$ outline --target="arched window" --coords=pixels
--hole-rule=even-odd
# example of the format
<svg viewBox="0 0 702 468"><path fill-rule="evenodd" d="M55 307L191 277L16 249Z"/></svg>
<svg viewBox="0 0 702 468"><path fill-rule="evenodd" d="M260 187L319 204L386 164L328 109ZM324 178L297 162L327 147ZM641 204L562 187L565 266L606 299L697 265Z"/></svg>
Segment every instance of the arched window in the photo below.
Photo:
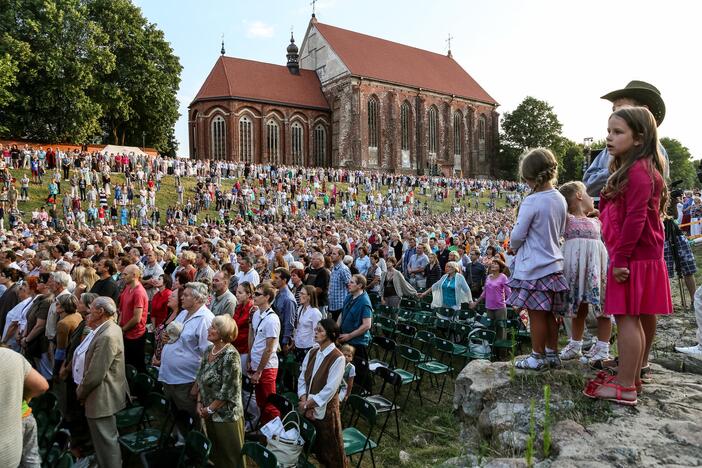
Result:
<svg viewBox="0 0 702 468"><path fill-rule="evenodd" d="M274 164L280 164L279 141L279 125L272 119L267 122L267 147L269 158L269 163Z"/></svg>
<svg viewBox="0 0 702 468"><path fill-rule="evenodd" d="M212 142L211 147L211 158L214 160L220 160L225 159L226 149L226 126L224 118L220 115L219 115L212 119L211 126L211 138Z"/></svg>
<svg viewBox="0 0 702 468"><path fill-rule="evenodd" d="M301 166L304 165L303 142L303 129L302 125L298 122L294 122L291 126L292 140L292 147L293 165Z"/></svg>
<svg viewBox="0 0 702 468"><path fill-rule="evenodd" d="M428 133L429 153L435 155L436 155L438 148L438 112L436 107L431 107L428 114Z"/></svg>
<svg viewBox="0 0 702 468"><path fill-rule="evenodd" d="M239 153L240 161L248 163L253 163L253 138L252 121L247 117L242 117L239 121Z"/></svg>
<svg viewBox="0 0 702 468"><path fill-rule="evenodd" d="M323 125L319 124L314 128L313 148L313 152L314 162L315 166L320 167L326 166L326 131Z"/></svg>
<svg viewBox="0 0 702 468"><path fill-rule="evenodd" d="M479 161L483 163L486 159L486 125L487 123L485 115L481 115L479 120L478 137L478 153Z"/></svg>
<svg viewBox="0 0 702 468"><path fill-rule="evenodd" d="M368 117L369 147L373 148L377 148L379 145L379 134L380 130L379 115L379 102L375 97L371 97L368 101Z"/></svg>
<svg viewBox="0 0 702 468"><path fill-rule="evenodd" d="M410 150L410 105L405 101L401 107L401 150Z"/></svg>
<svg viewBox="0 0 702 468"><path fill-rule="evenodd" d="M461 156L462 154L462 137L463 133L462 122L462 117L460 113L455 113L453 120L453 124L454 146L453 144L454 151L454 155Z"/></svg>

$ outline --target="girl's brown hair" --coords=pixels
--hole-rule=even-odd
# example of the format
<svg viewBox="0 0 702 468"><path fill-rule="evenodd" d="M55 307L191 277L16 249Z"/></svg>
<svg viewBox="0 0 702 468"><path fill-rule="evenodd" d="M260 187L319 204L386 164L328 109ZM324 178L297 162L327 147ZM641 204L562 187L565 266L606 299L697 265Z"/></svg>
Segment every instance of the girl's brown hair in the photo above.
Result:
<svg viewBox="0 0 702 468"><path fill-rule="evenodd" d="M659 207L660 214L665 215L668 202L668 191L665 181L667 173L667 163L660 151L655 118L646 107L625 107L616 111L611 115L621 118L633 133L634 138L640 141L641 145L635 146L627 153L617 157L612 157L609 166L610 175L602 192L603 197L610 200L620 195L626 188L629 170L638 160L643 159L650 161L651 170L657 172L663 181ZM652 183L655 188L655 174L651 172Z"/></svg>
<svg viewBox="0 0 702 468"><path fill-rule="evenodd" d="M558 171L558 162L556 158L550 150L546 148L536 148L525 154L520 159L519 173L521 178L527 181L531 181L535 183L534 190L535 191L545 184L553 181L557 179Z"/></svg>

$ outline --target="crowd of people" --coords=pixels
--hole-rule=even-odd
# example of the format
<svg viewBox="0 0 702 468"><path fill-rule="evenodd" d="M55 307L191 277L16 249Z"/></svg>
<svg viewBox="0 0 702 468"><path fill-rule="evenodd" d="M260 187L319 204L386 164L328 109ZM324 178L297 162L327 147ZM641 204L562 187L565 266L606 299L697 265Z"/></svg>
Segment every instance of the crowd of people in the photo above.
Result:
<svg viewBox="0 0 702 468"><path fill-rule="evenodd" d="M297 410L318 429L313 451L322 466L346 466L340 412L350 395L372 391L369 351L375 309L379 303L395 310L405 298L431 297L431 306L439 311L482 307L491 320L503 320L513 311L527 311L533 351L514 363L518 369L535 370L560 366L562 360L579 358L602 371L583 389L587 396L633 406L650 374L648 354L656 329L655 316L673 312L668 277L680 272L678 260L667 266L663 254L666 237L660 218L668 203L665 160L657 148L656 123L663 119L656 105L638 95L623 103L613 96L605 159L613 158L600 190L599 212L590 194L592 181L574 181L555 188L559 163L548 149L534 149L520 160L521 183L421 177L339 170L243 165L235 163L149 159L12 148L3 152L8 166L23 167L40 160L37 180L68 162L69 168L50 181L50 196L71 199L61 212L26 222L17 216L2 234L0 257L0 322L3 375L16 375L14 393L1 392L4 412L22 415L24 443L1 436L0 460L11 460L7 466L37 466L30 400L50 388L57 395L65 423L77 433L86 426L99 467L122 467L115 414L128 407L128 368L140 374L153 370L174 412L183 412L203 427L213 444L210 459L216 466L245 466L240 447L257 428L283 415L270 397L283 387L297 394ZM151 201L166 173L174 176L179 199L166 216L167 223L111 213L79 220L83 205L125 209L155 207ZM440 201L452 197L457 209L435 214L415 205L420 193ZM618 361L609 356L613 316L618 328ZM223 216L203 221L196 216L211 203ZM583 340L589 320L594 323L596 339L590 348ZM559 326L566 322L569 342L558 352ZM182 189L185 177L197 177L195 191L186 195ZM474 207L482 190L494 194L488 206ZM110 185L113 172L125 172L125 187ZM494 204L507 193L518 210ZM15 182L6 170L3 187L11 189ZM222 180L233 179L231 191L222 190ZM182 440L184 431L176 424L173 435ZM16 209L16 197L6 207Z"/></svg>

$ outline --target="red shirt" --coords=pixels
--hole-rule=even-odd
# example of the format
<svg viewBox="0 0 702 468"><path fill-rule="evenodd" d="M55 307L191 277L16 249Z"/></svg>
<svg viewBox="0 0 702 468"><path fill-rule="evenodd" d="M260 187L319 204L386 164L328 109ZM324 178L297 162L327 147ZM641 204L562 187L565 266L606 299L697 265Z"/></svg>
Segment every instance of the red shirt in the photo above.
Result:
<svg viewBox="0 0 702 468"><path fill-rule="evenodd" d="M169 311L167 305L170 296L173 291L167 288L166 287L163 291L159 291L153 296L151 304L151 317L155 322L155 326L157 327L163 323L168 316Z"/></svg>
<svg viewBox="0 0 702 468"><path fill-rule="evenodd" d="M146 328L146 323L148 312L148 296L143 286L140 282L136 287L126 286L121 294L119 298L119 310L120 316L118 325L123 326L133 318L135 308L142 308L141 320L132 328L124 334L124 338L129 339L137 339L144 335Z"/></svg>
<svg viewBox="0 0 702 468"><path fill-rule="evenodd" d="M238 334L236 339L233 344L234 346L240 354L248 354L248 341L249 325L251 318L251 310L253 307L253 301L251 300L246 303L237 305L233 316L238 328Z"/></svg>
<svg viewBox="0 0 702 468"><path fill-rule="evenodd" d="M600 218L603 224L603 236L613 267L628 268L630 260L647 260L662 259L665 235L659 207L663 184L661 176L651 167L651 163L646 160L639 160L629 169L626 187L614 200L608 200L602 197L600 205L601 214Z"/></svg>

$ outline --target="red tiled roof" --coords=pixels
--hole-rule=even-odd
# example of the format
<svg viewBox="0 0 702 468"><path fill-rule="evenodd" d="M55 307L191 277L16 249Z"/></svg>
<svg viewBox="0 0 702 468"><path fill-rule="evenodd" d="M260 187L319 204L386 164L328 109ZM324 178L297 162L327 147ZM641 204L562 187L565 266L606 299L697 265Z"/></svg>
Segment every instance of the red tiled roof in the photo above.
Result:
<svg viewBox="0 0 702 468"><path fill-rule="evenodd" d="M299 75L293 75L286 66L282 66L237 58L221 56L216 63L193 101L206 99L236 97L255 100L316 108L329 109L329 106L321 90L321 84L315 71L301 69Z"/></svg>
<svg viewBox="0 0 702 468"><path fill-rule="evenodd" d="M492 104L498 104L456 61L447 56L324 24L317 22L315 26L353 75L376 79L393 83L426 89Z"/></svg>

